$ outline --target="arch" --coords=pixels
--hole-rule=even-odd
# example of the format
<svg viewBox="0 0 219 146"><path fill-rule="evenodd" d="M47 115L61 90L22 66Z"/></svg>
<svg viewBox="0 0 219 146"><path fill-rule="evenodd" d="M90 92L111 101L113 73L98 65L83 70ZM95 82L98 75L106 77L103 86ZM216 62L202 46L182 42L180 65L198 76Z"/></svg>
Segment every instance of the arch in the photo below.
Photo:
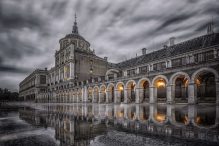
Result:
<svg viewBox="0 0 219 146"><path fill-rule="evenodd" d="M188 74L184 72L177 72L175 73L170 77L169 84L174 84L177 77L181 76L185 76L188 80L190 83L191 80Z"/></svg>
<svg viewBox="0 0 219 146"><path fill-rule="evenodd" d="M93 88L92 87L88 87L88 101L92 103L93 97L92 92L93 94Z"/></svg>
<svg viewBox="0 0 219 146"><path fill-rule="evenodd" d="M189 94L188 90L188 86L191 81L191 80L188 74L184 72L177 72L175 73L170 77L169 84L171 87L171 97L168 98L171 98L170 101L174 101L173 100L176 102L183 102L187 103L188 101L188 94Z"/></svg>
<svg viewBox="0 0 219 146"><path fill-rule="evenodd" d="M115 89L113 88L115 88L113 83L109 83L111 84L108 84L107 89L107 94L108 102L113 102L114 104L115 100L114 102L115 97L114 99L115 95Z"/></svg>
<svg viewBox="0 0 219 146"><path fill-rule="evenodd" d="M218 78L219 76L217 71L211 68L200 68L200 69L194 72L191 78L192 81L190 82L194 83L194 89L193 91L195 96L194 96L197 100L199 102L218 102L219 97L218 92L218 85L217 83L219 78Z"/></svg>
<svg viewBox="0 0 219 146"><path fill-rule="evenodd" d="M199 69L192 74L191 81L192 82L194 83L195 79L196 76L203 72L210 72L214 74L217 82L219 78L219 75L217 71L215 69L211 68L201 68Z"/></svg>
<svg viewBox="0 0 219 146"><path fill-rule="evenodd" d="M137 90L139 98L139 103L145 102L149 102L149 88L151 85L151 81L147 78L141 78L138 82L137 86L138 92Z"/></svg>
<svg viewBox="0 0 219 146"><path fill-rule="evenodd" d="M108 71L107 69L106 76L111 72L119 73L119 70L115 69L109 69Z"/></svg>
<svg viewBox="0 0 219 146"><path fill-rule="evenodd" d="M116 85L116 100L115 98L116 102L121 103L119 102L124 102L124 83L122 82L118 82Z"/></svg>
<svg viewBox="0 0 219 146"><path fill-rule="evenodd" d="M154 86L156 84L155 81L160 78L163 78L166 82L168 85L168 80L166 76L162 75L158 75L154 77L152 81L152 85Z"/></svg>
<svg viewBox="0 0 219 146"><path fill-rule="evenodd" d="M99 94L100 92L99 99L99 103L105 103L106 101L106 86L104 84L100 86L100 89Z"/></svg>
<svg viewBox="0 0 219 146"><path fill-rule="evenodd" d="M117 78L118 74L119 76L120 71L116 69L111 69L107 70L107 71L105 75L105 78L108 80L113 80L111 79Z"/></svg>
<svg viewBox="0 0 219 146"><path fill-rule="evenodd" d="M97 86L96 85L93 89L93 100L92 101L96 103L99 102L99 87Z"/></svg>
<svg viewBox="0 0 219 146"><path fill-rule="evenodd" d="M168 80L166 76L162 75L158 75L154 77L152 81L152 86L154 87L153 89L153 93L154 97L153 97L156 102L157 99L157 102L166 102L167 98L167 91L166 89L168 88L166 88L168 84Z"/></svg>
<svg viewBox="0 0 219 146"><path fill-rule="evenodd" d="M127 103L128 102L135 102L136 100L135 87L136 89L136 82L134 80L130 80L126 83L125 87L126 95L127 100L126 98Z"/></svg>

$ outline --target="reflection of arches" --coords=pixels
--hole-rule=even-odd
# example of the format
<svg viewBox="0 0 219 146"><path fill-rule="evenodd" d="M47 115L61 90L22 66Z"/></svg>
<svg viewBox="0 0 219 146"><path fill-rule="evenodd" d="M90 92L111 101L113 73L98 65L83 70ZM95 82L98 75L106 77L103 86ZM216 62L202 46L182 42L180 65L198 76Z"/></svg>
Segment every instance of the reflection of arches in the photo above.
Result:
<svg viewBox="0 0 219 146"><path fill-rule="evenodd" d="M166 89L167 83L168 85L168 80L166 76L162 75L157 75L159 76L154 77L152 81L152 84L154 88L154 97L156 101L156 98L158 102L165 102L166 100L167 94Z"/></svg>
<svg viewBox="0 0 219 146"><path fill-rule="evenodd" d="M116 85L116 102L124 102L124 83L122 82L118 82Z"/></svg>
<svg viewBox="0 0 219 146"><path fill-rule="evenodd" d="M127 88L125 89L127 93L127 101L134 102L136 101L135 89L136 83L134 80L130 80L126 83L125 87Z"/></svg>
<svg viewBox="0 0 219 146"><path fill-rule="evenodd" d="M171 77L169 82L170 84L173 88L171 90L172 94L171 98L174 98L171 101L175 98L175 102L187 102L188 100L188 86L190 82L190 78L188 74L184 72L178 72L174 74Z"/></svg>
<svg viewBox="0 0 219 146"><path fill-rule="evenodd" d="M191 80L195 85L195 91L194 91L196 96L198 100L198 102L215 102L218 95L216 95L216 91L218 87L215 86L217 86L216 82L218 82L219 75L218 74L214 69L210 68L202 68L193 73Z"/></svg>
<svg viewBox="0 0 219 146"><path fill-rule="evenodd" d="M97 86L96 85L93 89L93 102L97 103L98 101L99 103L99 87Z"/></svg>
<svg viewBox="0 0 219 146"><path fill-rule="evenodd" d="M159 125L165 125L163 124L167 123L168 120L167 115L167 107L165 106L156 106L155 108L154 106L154 111L152 113L154 114L150 116L153 116L151 117L153 122Z"/></svg>
<svg viewBox="0 0 219 146"><path fill-rule="evenodd" d="M132 106L126 109L129 111L127 111L127 115L129 120L133 120L137 119L136 111L136 107L134 106Z"/></svg>
<svg viewBox="0 0 219 146"><path fill-rule="evenodd" d="M140 106L139 119L140 121L144 122L148 120L150 115L148 114L150 114L149 111L149 106Z"/></svg>
<svg viewBox="0 0 219 146"><path fill-rule="evenodd" d="M92 102L92 97L93 99L92 95L92 91L93 91L92 87L89 87L88 90L88 101L91 102Z"/></svg>
<svg viewBox="0 0 219 146"><path fill-rule="evenodd" d="M106 102L106 86L105 85L101 85L100 88L99 102L99 103L103 103Z"/></svg>
<svg viewBox="0 0 219 146"><path fill-rule="evenodd" d="M194 117L193 121L192 119L194 126L201 128L205 128L207 129L212 128L217 126L216 119L217 121L216 116L216 108L214 106L210 106L205 108L200 107L196 107L196 112L194 116Z"/></svg>
<svg viewBox="0 0 219 146"><path fill-rule="evenodd" d="M139 93L139 100L140 102L144 102L147 101L148 103L149 99L149 88L151 85L151 83L149 79L147 78L141 78L143 79L139 80L137 87L138 87Z"/></svg>
<svg viewBox="0 0 219 146"><path fill-rule="evenodd" d="M112 103L116 102L114 100L114 94L115 96L114 89L114 84L112 83L110 83L107 87L108 101L109 102L114 102Z"/></svg>

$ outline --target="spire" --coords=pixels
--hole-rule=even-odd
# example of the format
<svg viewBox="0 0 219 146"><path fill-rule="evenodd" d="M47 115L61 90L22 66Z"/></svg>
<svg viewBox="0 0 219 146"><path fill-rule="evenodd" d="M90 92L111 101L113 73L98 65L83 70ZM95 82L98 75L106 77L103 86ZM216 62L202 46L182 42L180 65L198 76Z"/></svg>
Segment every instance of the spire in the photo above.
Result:
<svg viewBox="0 0 219 146"><path fill-rule="evenodd" d="M73 26L72 33L78 34L77 19L76 12L75 14L75 21Z"/></svg>

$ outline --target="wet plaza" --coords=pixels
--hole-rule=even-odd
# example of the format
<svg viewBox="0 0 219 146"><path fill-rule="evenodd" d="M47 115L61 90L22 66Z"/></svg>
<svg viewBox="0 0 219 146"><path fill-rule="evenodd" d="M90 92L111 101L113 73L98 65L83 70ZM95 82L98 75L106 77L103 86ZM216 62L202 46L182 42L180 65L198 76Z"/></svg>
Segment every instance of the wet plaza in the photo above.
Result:
<svg viewBox="0 0 219 146"><path fill-rule="evenodd" d="M0 146L69 146L75 145L78 146L121 146L139 146L162 145L197 145L201 146L212 145L219 145L219 107L212 104L194 105L186 105L180 104L176 105L162 104L88 104L77 103L65 104L46 103L48 104L31 103L25 102L27 103L5 103L0 105Z"/></svg>

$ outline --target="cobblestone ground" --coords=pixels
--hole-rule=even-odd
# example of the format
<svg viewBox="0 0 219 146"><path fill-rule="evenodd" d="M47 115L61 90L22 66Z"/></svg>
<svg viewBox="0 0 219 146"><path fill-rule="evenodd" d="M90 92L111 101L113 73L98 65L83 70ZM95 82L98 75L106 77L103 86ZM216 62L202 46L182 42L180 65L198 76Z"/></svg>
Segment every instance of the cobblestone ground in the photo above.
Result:
<svg viewBox="0 0 219 146"><path fill-rule="evenodd" d="M158 137L154 136L146 137L138 135L130 134L124 132L114 131L110 131L105 135L99 136L99 137L95 139L93 143L90 144L93 146L204 146L208 145L217 146L217 144L211 143L206 143L195 141L188 141L176 139L169 138L163 137Z"/></svg>

